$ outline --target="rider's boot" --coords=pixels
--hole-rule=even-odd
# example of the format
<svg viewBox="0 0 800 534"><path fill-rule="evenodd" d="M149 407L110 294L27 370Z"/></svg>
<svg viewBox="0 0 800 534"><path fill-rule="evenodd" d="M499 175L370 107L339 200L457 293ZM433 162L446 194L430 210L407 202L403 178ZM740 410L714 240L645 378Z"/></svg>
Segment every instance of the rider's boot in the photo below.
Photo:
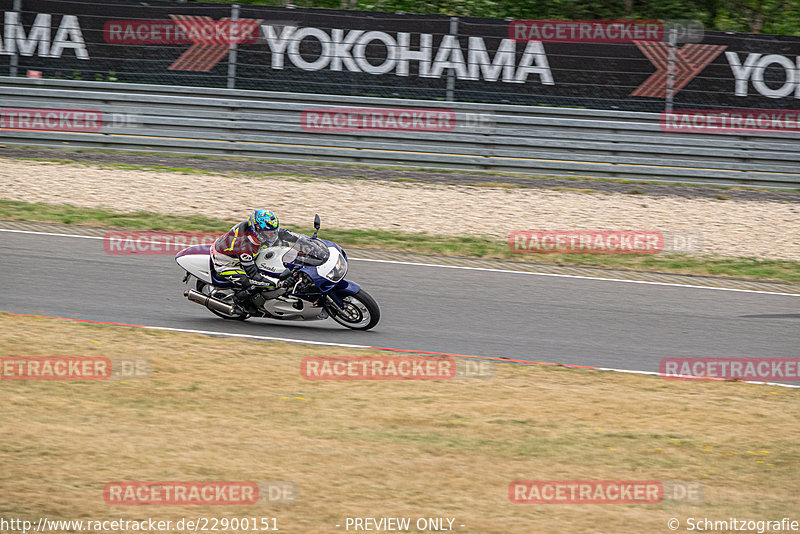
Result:
<svg viewBox="0 0 800 534"><path fill-rule="evenodd" d="M251 315L259 315L259 311L256 306L252 302L251 298L257 289L251 285L249 285L235 292L234 295L234 301L237 306Z"/></svg>

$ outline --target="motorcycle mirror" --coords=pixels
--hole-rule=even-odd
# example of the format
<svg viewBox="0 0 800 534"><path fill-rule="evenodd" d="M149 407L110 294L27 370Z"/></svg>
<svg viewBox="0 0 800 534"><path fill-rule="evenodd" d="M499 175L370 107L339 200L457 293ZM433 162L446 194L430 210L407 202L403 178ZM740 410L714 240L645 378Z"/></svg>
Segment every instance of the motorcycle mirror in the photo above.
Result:
<svg viewBox="0 0 800 534"><path fill-rule="evenodd" d="M320 218L318 214L315 214L314 223L315 232L314 233L312 237L316 238L317 236L318 231L320 227Z"/></svg>

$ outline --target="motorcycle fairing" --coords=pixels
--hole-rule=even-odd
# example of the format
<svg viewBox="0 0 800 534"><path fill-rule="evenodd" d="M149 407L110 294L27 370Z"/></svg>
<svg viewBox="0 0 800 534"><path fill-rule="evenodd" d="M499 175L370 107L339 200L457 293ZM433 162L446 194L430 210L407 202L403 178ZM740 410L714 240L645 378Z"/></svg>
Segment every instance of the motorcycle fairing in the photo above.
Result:
<svg viewBox="0 0 800 534"><path fill-rule="evenodd" d="M176 254L176 262L185 270L204 282L216 285L213 279L213 265L211 264L210 247L209 243L187 247Z"/></svg>

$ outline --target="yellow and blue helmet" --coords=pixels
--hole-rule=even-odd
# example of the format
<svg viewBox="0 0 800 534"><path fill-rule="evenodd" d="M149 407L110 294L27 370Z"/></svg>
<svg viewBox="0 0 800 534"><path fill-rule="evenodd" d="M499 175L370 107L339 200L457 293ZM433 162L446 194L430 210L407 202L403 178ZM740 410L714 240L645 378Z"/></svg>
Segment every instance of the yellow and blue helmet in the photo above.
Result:
<svg viewBox="0 0 800 534"><path fill-rule="evenodd" d="M273 242L277 235L277 231L279 227L279 222L277 216L271 211L260 209L256 209L251 215L248 222L250 230L260 241Z"/></svg>

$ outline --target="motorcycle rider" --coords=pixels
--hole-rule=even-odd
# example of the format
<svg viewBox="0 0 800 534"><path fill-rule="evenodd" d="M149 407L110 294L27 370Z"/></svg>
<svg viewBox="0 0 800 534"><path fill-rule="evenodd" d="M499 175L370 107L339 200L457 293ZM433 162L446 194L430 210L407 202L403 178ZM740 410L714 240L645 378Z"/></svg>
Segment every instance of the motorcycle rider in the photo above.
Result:
<svg viewBox="0 0 800 534"><path fill-rule="evenodd" d="M291 244L297 240L297 234L288 230L280 228L278 218L272 211L256 208L247 220L235 225L226 233L217 238L211 248L211 255L214 268L219 278L229 281L241 289L235 296L236 300L241 300L247 305L250 295L257 289L276 289L276 284L274 280L262 274L257 267L254 260L261 249L286 243Z"/></svg>

